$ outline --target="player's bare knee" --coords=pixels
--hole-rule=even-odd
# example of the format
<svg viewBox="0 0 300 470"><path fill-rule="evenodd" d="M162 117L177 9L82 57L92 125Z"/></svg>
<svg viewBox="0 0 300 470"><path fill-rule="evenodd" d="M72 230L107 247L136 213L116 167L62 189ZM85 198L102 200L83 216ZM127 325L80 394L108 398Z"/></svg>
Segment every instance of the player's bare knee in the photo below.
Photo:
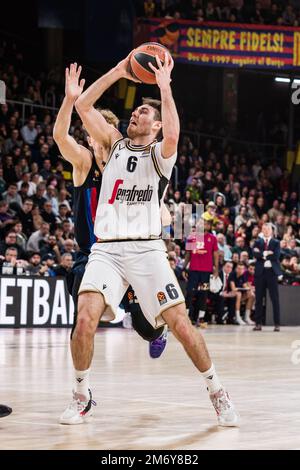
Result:
<svg viewBox="0 0 300 470"><path fill-rule="evenodd" d="M172 328L171 328L175 336L183 343L185 343L190 339L191 335L191 329L192 327L189 319L186 315L181 314L177 315L174 321Z"/></svg>
<svg viewBox="0 0 300 470"><path fill-rule="evenodd" d="M78 317L75 330L77 336L93 336L95 332L97 325L95 325L95 321L93 317L87 312L82 312L80 316L79 314Z"/></svg>

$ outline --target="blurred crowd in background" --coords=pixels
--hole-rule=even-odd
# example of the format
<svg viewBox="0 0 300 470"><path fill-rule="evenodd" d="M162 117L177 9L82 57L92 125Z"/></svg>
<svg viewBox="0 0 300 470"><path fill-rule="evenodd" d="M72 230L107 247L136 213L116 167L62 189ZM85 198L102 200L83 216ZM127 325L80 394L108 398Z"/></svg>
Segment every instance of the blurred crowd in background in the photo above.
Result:
<svg viewBox="0 0 300 470"><path fill-rule="evenodd" d="M194 20L199 22L210 21L217 21L237 23L242 23L291 26L297 27L300 23L300 6L298 0L292 0L288 1L284 0L218 0L145 0L137 3L140 16L149 17L155 17Z"/></svg>
<svg viewBox="0 0 300 470"><path fill-rule="evenodd" d="M2 41L0 49L1 60L0 77L7 85L7 98L11 100L21 100L29 104L43 105L43 107L33 107L24 123L20 105L14 104L2 104L0 110L0 262L2 273L34 274L46 276L65 275L71 268L77 247L74 235L72 204L73 186L71 168L60 156L52 135L57 110L50 108L54 98L58 104L61 98L61 87L54 84L62 82L62 77L56 77L54 72L33 78L23 68L22 53L13 45ZM217 235L221 264L231 259L234 269L241 260L247 269L253 258L252 247L260 233L263 222L269 221L274 224L276 237L281 241L281 263L285 283L300 285L300 229L298 188L292 181L291 176L282 163L283 159L263 160L254 152L247 154L226 143L226 129L221 130L216 138L204 137L199 140L189 132L192 128L206 131L213 135L216 131L213 123L200 118L192 123L183 120L176 167L165 199L174 220L183 203L194 205L201 203L205 205L205 218L213 220L213 232ZM176 240L170 244L170 262L179 278L184 281L180 270L185 254L185 240ZM70 132L79 143L88 146L78 115L74 114ZM286 141L286 126L274 126L273 138ZM112 99L111 105L113 112L115 103ZM226 2L214 2L225 6Z"/></svg>

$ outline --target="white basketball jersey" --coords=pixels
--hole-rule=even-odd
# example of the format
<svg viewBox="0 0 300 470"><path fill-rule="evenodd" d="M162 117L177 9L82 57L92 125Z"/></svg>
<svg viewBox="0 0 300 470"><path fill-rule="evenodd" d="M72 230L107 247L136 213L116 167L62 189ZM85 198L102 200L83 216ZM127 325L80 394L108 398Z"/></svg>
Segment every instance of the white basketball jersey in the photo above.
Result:
<svg viewBox="0 0 300 470"><path fill-rule="evenodd" d="M164 191L169 181L177 154L168 159L164 159L161 154L161 142L157 142L144 146L131 146L128 138L117 140L113 145L102 175L102 182L94 228L96 237L101 240L136 239L156 239L161 237L161 221L160 206Z"/></svg>

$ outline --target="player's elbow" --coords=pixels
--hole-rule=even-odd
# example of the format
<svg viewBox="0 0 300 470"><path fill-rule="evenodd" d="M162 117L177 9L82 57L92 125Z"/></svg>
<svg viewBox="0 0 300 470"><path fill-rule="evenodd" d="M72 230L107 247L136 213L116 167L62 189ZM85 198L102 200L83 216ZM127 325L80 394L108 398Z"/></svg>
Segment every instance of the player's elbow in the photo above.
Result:
<svg viewBox="0 0 300 470"><path fill-rule="evenodd" d="M172 147L176 149L178 144L179 138L179 134L175 131L173 132L169 132L168 134L164 135L164 140L165 144L169 147Z"/></svg>
<svg viewBox="0 0 300 470"><path fill-rule="evenodd" d="M62 141L62 136L58 129L55 127L54 126L53 133L53 138L56 143L56 144L60 144Z"/></svg>
<svg viewBox="0 0 300 470"><path fill-rule="evenodd" d="M87 102L85 98L81 96L79 96L75 102L75 108L78 113L78 114L86 112L90 109L90 105Z"/></svg>

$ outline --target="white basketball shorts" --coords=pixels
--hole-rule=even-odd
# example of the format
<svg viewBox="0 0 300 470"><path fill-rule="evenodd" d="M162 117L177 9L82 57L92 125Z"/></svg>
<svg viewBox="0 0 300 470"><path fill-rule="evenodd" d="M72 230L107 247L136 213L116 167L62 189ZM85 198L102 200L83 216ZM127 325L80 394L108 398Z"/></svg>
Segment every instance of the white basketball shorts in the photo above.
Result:
<svg viewBox="0 0 300 470"><path fill-rule="evenodd" d="M166 323L161 314L170 307L185 302L184 297L174 273L171 268L168 261L165 244L162 240L147 240L145 241L132 241L97 243L93 245L78 294L89 291L98 292L103 294L107 308L100 320L109 321L114 319L119 305L129 285L131 285L139 302L144 316L155 329Z"/></svg>

